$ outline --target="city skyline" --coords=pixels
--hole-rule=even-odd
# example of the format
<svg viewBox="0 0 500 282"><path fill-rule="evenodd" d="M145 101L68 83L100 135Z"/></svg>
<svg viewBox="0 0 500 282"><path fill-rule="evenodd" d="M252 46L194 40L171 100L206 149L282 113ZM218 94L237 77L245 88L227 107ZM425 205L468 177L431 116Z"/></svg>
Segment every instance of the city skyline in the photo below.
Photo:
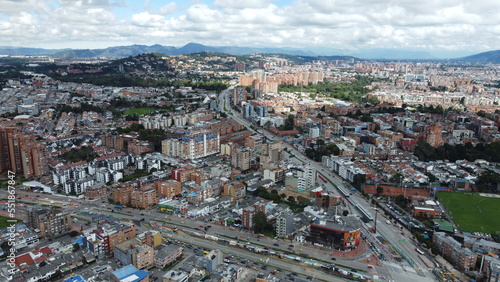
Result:
<svg viewBox="0 0 500 282"><path fill-rule="evenodd" d="M330 52L332 56L348 49L353 55L364 50L382 48L426 52L437 57L467 55L496 49L500 31L500 21L495 17L500 11L500 4L493 1L421 1L417 2L401 1L372 1L368 4L364 1L316 1L260 0L247 3L231 0L171 1L93 0L70 1L0 0L0 33L4 46L50 48L92 49L135 44L175 46L182 46L190 42L213 46L284 47Z"/></svg>

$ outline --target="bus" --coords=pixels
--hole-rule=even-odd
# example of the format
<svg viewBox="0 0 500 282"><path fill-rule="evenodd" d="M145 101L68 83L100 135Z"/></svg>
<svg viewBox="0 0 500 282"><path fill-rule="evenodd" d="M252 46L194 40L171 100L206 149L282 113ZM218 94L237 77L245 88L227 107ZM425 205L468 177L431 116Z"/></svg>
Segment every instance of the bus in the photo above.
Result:
<svg viewBox="0 0 500 282"><path fill-rule="evenodd" d="M424 255L424 252L418 248L415 248L415 252L416 250L419 254Z"/></svg>
<svg viewBox="0 0 500 282"><path fill-rule="evenodd" d="M322 174L318 174L318 176L322 181L326 183L327 181L327 180Z"/></svg>

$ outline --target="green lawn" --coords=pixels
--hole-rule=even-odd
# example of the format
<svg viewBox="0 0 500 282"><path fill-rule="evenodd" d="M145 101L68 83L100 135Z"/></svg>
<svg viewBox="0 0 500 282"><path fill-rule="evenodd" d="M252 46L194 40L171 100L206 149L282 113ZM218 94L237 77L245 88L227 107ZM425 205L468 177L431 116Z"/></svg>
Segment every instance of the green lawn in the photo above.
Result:
<svg viewBox="0 0 500 282"><path fill-rule="evenodd" d="M141 115L148 114L154 112L154 109L146 108L136 108L134 109L129 109L124 112L125 115Z"/></svg>
<svg viewBox="0 0 500 282"><path fill-rule="evenodd" d="M12 218L8 217L0 216L0 229L6 228L7 227L11 225L13 223L11 222L6 221L8 220L13 220ZM16 219L18 223L23 221Z"/></svg>
<svg viewBox="0 0 500 282"><path fill-rule="evenodd" d="M495 198L483 197L475 193L449 192L439 192L437 195L443 205L453 219L459 230L466 232L479 232L493 234L500 234L500 206L500 198Z"/></svg>

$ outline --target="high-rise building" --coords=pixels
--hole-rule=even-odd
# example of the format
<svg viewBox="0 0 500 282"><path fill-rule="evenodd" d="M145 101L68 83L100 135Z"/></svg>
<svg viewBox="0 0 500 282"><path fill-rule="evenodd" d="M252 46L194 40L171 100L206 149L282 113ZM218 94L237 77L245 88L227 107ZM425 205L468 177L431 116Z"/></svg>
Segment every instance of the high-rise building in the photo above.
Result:
<svg viewBox="0 0 500 282"><path fill-rule="evenodd" d="M162 141L162 153L167 156L185 159L196 159L219 153L220 151L220 137L219 133L213 132L206 130L202 130L200 131L187 132L179 139L170 139Z"/></svg>
<svg viewBox="0 0 500 282"><path fill-rule="evenodd" d="M240 86L236 86L232 91L233 104L237 105L241 105L242 103L247 101L247 92L245 88Z"/></svg>
<svg viewBox="0 0 500 282"><path fill-rule="evenodd" d="M276 218L276 236L280 238L285 238L287 237L294 232L294 227L293 223L294 215L290 211L286 211L279 214L281 215Z"/></svg>
<svg viewBox="0 0 500 282"><path fill-rule="evenodd" d="M245 71L246 66L245 63L240 63L236 62L234 66L234 70L237 71Z"/></svg>
<svg viewBox="0 0 500 282"><path fill-rule="evenodd" d="M16 128L12 127L0 127L0 171L5 171L10 169L11 167L9 149L9 145L8 141L11 137L11 136L17 132Z"/></svg>
<svg viewBox="0 0 500 282"><path fill-rule="evenodd" d="M252 135L245 139L245 147L248 147L256 149L260 149L262 145L262 136L258 135Z"/></svg>
<svg viewBox="0 0 500 282"><path fill-rule="evenodd" d="M44 144L36 142L28 142L22 145L21 150L21 161L23 176L26 178L39 177L48 171L48 168L46 160L46 148Z"/></svg>
<svg viewBox="0 0 500 282"><path fill-rule="evenodd" d="M248 119L256 114L255 113L254 106L252 104L248 103L244 102L246 103L242 103L242 116L247 119Z"/></svg>
<svg viewBox="0 0 500 282"><path fill-rule="evenodd" d="M250 167L250 156L251 156L249 148L239 148L232 154L231 159L231 164L232 166L241 170L244 171L248 170Z"/></svg>
<svg viewBox="0 0 500 282"><path fill-rule="evenodd" d="M29 134L19 133L15 127L3 126L5 127L0 127L0 171L10 170L16 173L22 173L24 177L28 178L41 176L48 171L46 160L46 149L44 144L36 142L34 136Z"/></svg>
<svg viewBox="0 0 500 282"><path fill-rule="evenodd" d="M35 207L31 207L28 211L27 216L28 226L34 229L38 236L38 237L43 238L55 236L65 233L70 230L71 220L70 214L57 209L48 209Z"/></svg>

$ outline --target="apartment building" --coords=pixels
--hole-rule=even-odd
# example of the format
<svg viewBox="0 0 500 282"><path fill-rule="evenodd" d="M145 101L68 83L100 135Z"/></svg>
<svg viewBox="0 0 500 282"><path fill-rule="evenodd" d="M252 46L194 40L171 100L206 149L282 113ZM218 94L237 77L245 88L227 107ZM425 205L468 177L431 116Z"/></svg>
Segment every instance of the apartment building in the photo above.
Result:
<svg viewBox="0 0 500 282"><path fill-rule="evenodd" d="M145 190L139 189L137 189L131 192L130 201L130 205L133 207L138 208L142 208L144 209L149 208L158 204L158 197L155 189L149 189Z"/></svg>
<svg viewBox="0 0 500 282"><path fill-rule="evenodd" d="M168 180L162 181L157 184L157 193L158 195L162 195L169 199L173 198L173 197L181 194L181 183L178 181L172 179Z"/></svg>
<svg viewBox="0 0 500 282"><path fill-rule="evenodd" d="M135 188L133 185L127 184L120 184L112 188L112 200L113 200L115 204L128 205L130 204L131 200L131 195Z"/></svg>
<svg viewBox="0 0 500 282"><path fill-rule="evenodd" d="M97 239L103 242L104 251L106 254L110 254L114 251L115 246L128 240L135 238L137 230L135 225L133 223L123 222L118 223L114 222L106 223L97 227L93 232L97 235Z"/></svg>
<svg viewBox="0 0 500 282"><path fill-rule="evenodd" d="M39 238L45 238L60 235L65 233L69 231L71 226L71 218L70 214L57 209L40 208L33 206L28 210L27 217L27 225L34 230L37 234Z"/></svg>
<svg viewBox="0 0 500 282"><path fill-rule="evenodd" d="M241 182L237 181L235 182L228 183L223 186L223 191L221 195L224 196L230 196L234 199L240 199L246 196L246 188L244 184Z"/></svg>
<svg viewBox="0 0 500 282"><path fill-rule="evenodd" d="M33 135L19 133L15 127L3 126L0 125L0 171L9 170L21 174L26 178L40 177L48 171L48 168L46 158L46 148L44 144L34 141L35 139Z"/></svg>
<svg viewBox="0 0 500 282"><path fill-rule="evenodd" d="M220 134L214 131L204 130L187 132L182 135L181 139L169 139L162 141L162 153L167 156L191 160L200 158L219 153L220 151Z"/></svg>
<svg viewBox="0 0 500 282"><path fill-rule="evenodd" d="M114 257L124 265L132 265L138 269L148 269L154 267L154 249L146 244L141 243L134 239L131 239L116 245L113 251Z"/></svg>
<svg viewBox="0 0 500 282"><path fill-rule="evenodd" d="M182 167L172 170L171 175L171 179L175 180L181 183L188 181L190 181L192 176L193 175L198 172L199 172L200 169L189 165Z"/></svg>
<svg viewBox="0 0 500 282"><path fill-rule="evenodd" d="M181 246L173 245L160 245L162 246L155 250L155 252L154 265L159 268L162 268L176 261L183 253L183 249Z"/></svg>
<svg viewBox="0 0 500 282"><path fill-rule="evenodd" d="M473 252L468 248L462 246L462 244L457 241L452 237L443 232L435 232L433 236L433 242L440 250L443 257L448 261L457 267L460 271L467 271L475 267L477 258L477 254Z"/></svg>
<svg viewBox="0 0 500 282"><path fill-rule="evenodd" d="M265 204L261 203L257 203L252 206L244 208L242 211L242 226L245 228L249 229L253 229L254 225L253 218L256 212L260 211L266 213Z"/></svg>
<svg viewBox="0 0 500 282"><path fill-rule="evenodd" d="M251 152L249 148L239 148L232 154L231 159L231 165L234 167L243 171L250 169Z"/></svg>
<svg viewBox="0 0 500 282"><path fill-rule="evenodd" d="M276 219L276 236L280 238L286 238L294 232L294 226L293 221L294 217L293 213L290 212L292 211L283 211Z"/></svg>

